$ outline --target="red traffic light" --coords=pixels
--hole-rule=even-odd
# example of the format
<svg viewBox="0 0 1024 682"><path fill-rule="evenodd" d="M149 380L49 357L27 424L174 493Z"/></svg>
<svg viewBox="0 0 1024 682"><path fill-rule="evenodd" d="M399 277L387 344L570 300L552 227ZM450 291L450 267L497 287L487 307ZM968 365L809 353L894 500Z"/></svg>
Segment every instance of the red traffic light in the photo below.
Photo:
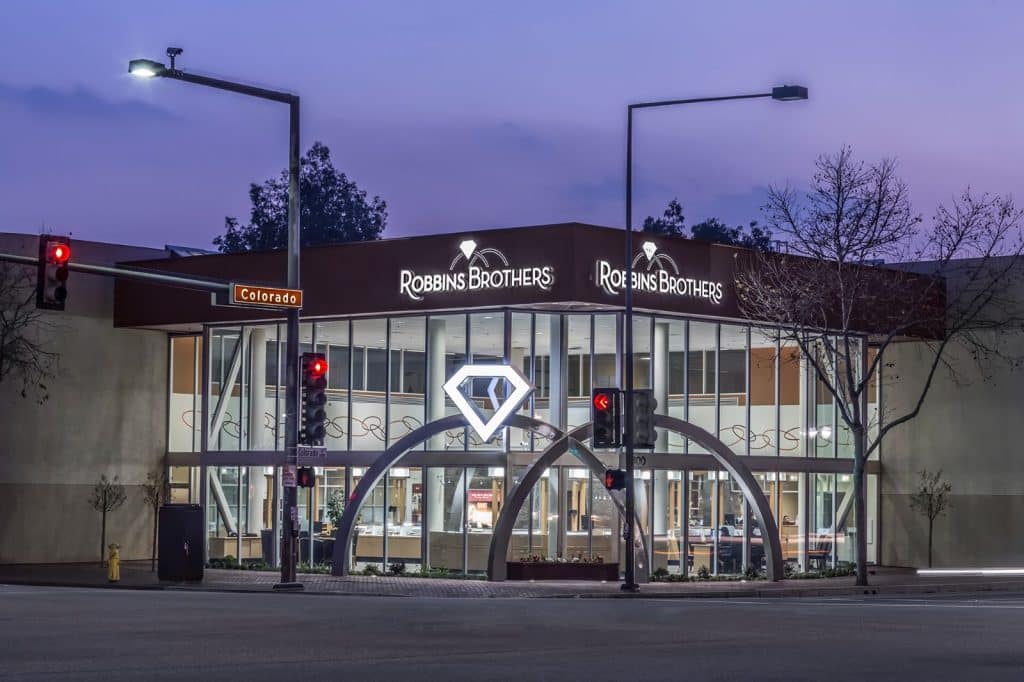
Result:
<svg viewBox="0 0 1024 682"><path fill-rule="evenodd" d="M621 469L606 469L604 479L605 488L610 491L615 490L623 490L626 486L625 471Z"/></svg>
<svg viewBox="0 0 1024 682"><path fill-rule="evenodd" d="M50 263L58 265L62 265L69 261L71 255L71 251L68 245L60 242L49 242L47 250L47 258Z"/></svg>
<svg viewBox="0 0 1024 682"><path fill-rule="evenodd" d="M326 374L328 365L325 359L314 359L309 366L309 375L315 378L318 378Z"/></svg>
<svg viewBox="0 0 1024 682"><path fill-rule="evenodd" d="M315 470L311 467L298 467L296 478L298 487L307 488L311 488L315 486Z"/></svg>
<svg viewBox="0 0 1024 682"><path fill-rule="evenodd" d="M596 393L593 398L593 404L596 410L603 412L608 410L611 406L611 399L608 393Z"/></svg>

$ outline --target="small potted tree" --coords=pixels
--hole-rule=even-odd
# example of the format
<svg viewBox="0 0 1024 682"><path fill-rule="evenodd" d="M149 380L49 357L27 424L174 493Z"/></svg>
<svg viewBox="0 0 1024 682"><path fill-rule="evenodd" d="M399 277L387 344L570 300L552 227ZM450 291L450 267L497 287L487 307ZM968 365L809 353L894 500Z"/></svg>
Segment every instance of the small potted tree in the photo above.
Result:
<svg viewBox="0 0 1024 682"><path fill-rule="evenodd" d="M117 475L111 481L104 473L94 487L89 502L90 506L101 514L100 566L104 565L104 556L106 545L107 514L117 509L123 505L127 496L125 486L119 482Z"/></svg>

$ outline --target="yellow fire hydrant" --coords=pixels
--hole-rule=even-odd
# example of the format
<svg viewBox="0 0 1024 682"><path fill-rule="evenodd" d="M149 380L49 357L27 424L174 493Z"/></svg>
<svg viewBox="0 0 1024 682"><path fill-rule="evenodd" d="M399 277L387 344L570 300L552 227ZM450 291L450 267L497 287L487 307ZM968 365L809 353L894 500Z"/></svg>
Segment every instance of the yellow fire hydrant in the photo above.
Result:
<svg viewBox="0 0 1024 682"><path fill-rule="evenodd" d="M120 579L120 568L119 545L115 543L109 544L108 575L108 582L118 582Z"/></svg>

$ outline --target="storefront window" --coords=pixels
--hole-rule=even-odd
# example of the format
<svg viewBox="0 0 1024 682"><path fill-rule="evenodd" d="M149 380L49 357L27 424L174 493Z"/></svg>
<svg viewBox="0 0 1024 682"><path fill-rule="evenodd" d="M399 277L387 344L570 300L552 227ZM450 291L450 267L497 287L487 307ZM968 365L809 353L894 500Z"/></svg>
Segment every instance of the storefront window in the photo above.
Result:
<svg viewBox="0 0 1024 682"><path fill-rule="evenodd" d="M465 571L465 541L467 492L466 469L462 467L432 467L427 470L428 481L429 563L430 568L439 568L460 572Z"/></svg>
<svg viewBox="0 0 1024 682"><path fill-rule="evenodd" d="M427 362L428 381L427 390L427 421L432 422L458 412L456 405L446 396L442 385L461 367L465 364L468 355L466 325L466 315L446 315L444 316L431 316L428 321L427 351L429 355ZM451 429L431 439L430 450L463 450L466 446L467 429Z"/></svg>
<svg viewBox="0 0 1024 682"><path fill-rule="evenodd" d="M392 385L390 396L388 445L393 444L425 423L426 373L425 354L426 332L426 318L422 317L392 318L390 326L390 342Z"/></svg>
<svg viewBox="0 0 1024 682"><path fill-rule="evenodd" d="M717 434L716 416L717 394L716 350L717 346L717 325L713 323L699 322L694 321L689 324L689 348L687 357L688 371L688 417L690 422L712 434ZM692 441L688 444L689 452L707 452L702 447Z"/></svg>
<svg viewBox="0 0 1024 682"><path fill-rule="evenodd" d="M473 314L469 316L470 362L475 365L504 364L504 315L499 312ZM467 391L485 416L492 414L495 408L491 401L490 394L491 378L479 378L471 381L467 386ZM469 438L469 448L483 450L503 449L504 445L503 438L504 430L500 430L490 442L486 443L480 440L477 434L470 429ZM499 401L504 398L506 391L502 381L495 385L495 393Z"/></svg>
<svg viewBox="0 0 1024 682"><path fill-rule="evenodd" d="M422 534L423 500L422 469L418 468L394 467L388 473L388 483L386 524L387 528L386 563L390 566L396 564L405 564L407 570L418 571L422 564Z"/></svg>
<svg viewBox="0 0 1024 682"><path fill-rule="evenodd" d="M776 334L770 330L751 329L751 345L749 353L750 399L750 420L749 429L750 455L778 456L780 448L777 407L778 375L777 367L778 355Z"/></svg>
<svg viewBox="0 0 1024 682"><path fill-rule="evenodd" d="M721 324L719 334L718 370L719 416L718 437L737 454L747 455L749 437L747 419L749 400L747 393L747 343L748 327Z"/></svg>
<svg viewBox="0 0 1024 682"><path fill-rule="evenodd" d="M503 506L505 494L504 483L504 467L470 467L467 471L469 486L467 493L466 510L467 544L467 572L486 572L488 555L494 527Z"/></svg>
<svg viewBox="0 0 1024 682"><path fill-rule="evenodd" d="M687 502L689 563L691 574L696 575L706 571L709 575L715 572L715 536L713 523L716 500L715 471L689 471Z"/></svg>
<svg viewBox="0 0 1024 682"><path fill-rule="evenodd" d="M805 456L805 419L803 414L806 389L804 363L801 358L801 353L796 343L792 341L783 341L780 346L779 371L779 419L778 436L780 455L785 456Z"/></svg>
<svg viewBox="0 0 1024 682"><path fill-rule="evenodd" d="M388 357L387 352L387 321L382 319L352 321L352 346L361 352L353 352L353 376L365 375L365 390L353 390L351 421L351 447L355 450L382 450L386 447L388 427L387 402ZM357 364L360 359L365 359L364 367ZM354 386L359 386L361 382L353 381Z"/></svg>
<svg viewBox="0 0 1024 682"><path fill-rule="evenodd" d="M686 499L684 488L683 472L670 470L654 470L654 482L653 557L652 570L663 568L674 574L682 574L685 563L682 559L684 530L684 503Z"/></svg>
<svg viewBox="0 0 1024 682"><path fill-rule="evenodd" d="M202 337L196 336L175 336L170 338L171 374L168 413L169 422L168 429L168 452L198 452L201 448L200 438L201 432L201 398L200 389Z"/></svg>

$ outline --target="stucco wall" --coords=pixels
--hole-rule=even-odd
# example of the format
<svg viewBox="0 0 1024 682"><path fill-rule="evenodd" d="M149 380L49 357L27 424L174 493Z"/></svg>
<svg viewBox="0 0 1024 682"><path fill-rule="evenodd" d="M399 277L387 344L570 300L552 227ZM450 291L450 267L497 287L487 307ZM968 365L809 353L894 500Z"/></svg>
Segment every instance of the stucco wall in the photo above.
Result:
<svg viewBox="0 0 1024 682"><path fill-rule="evenodd" d="M119 329L112 327L113 287L111 279L71 272L66 312L45 313L53 328L44 333L48 347L60 354L58 376L49 383L49 399L42 403L20 397L20 384L13 381L0 384L0 563L97 561L100 547L100 516L88 505L91 489L101 474L119 477L128 487L128 501L108 516L108 542L120 542L124 559L149 558L152 515L143 505L141 487L147 473L161 468L166 438L167 337L163 332ZM162 251L75 241L72 257L81 262L108 263L131 258L152 257ZM36 236L0 234L0 251L36 254Z"/></svg>
<svg viewBox="0 0 1024 682"><path fill-rule="evenodd" d="M952 484L951 509L936 521L934 536L934 567L1024 566L1024 444L1020 435L1024 402L1024 371L996 363L990 378L985 378L967 349L955 345L947 355L957 370L957 381L942 367L918 417L890 433L883 445L881 485L883 564L920 567L927 566L927 519L909 508L909 497L918 483L920 470L943 470L944 478ZM922 382L933 354L920 343L899 344L886 355L890 366L883 387L887 415L891 418L904 413L920 393ZM1003 338L1005 352L1024 357L1024 333Z"/></svg>

